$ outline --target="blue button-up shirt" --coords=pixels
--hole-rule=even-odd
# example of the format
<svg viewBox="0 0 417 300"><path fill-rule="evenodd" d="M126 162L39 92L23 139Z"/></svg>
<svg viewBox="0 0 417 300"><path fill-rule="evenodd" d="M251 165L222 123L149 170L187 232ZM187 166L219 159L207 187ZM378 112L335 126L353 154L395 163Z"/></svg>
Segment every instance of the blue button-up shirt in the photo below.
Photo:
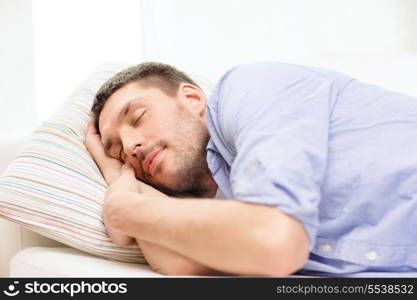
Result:
<svg viewBox="0 0 417 300"><path fill-rule="evenodd" d="M227 72L216 85L208 101L207 118L211 138L207 147L207 158L210 169L225 199L230 199L276 206L279 210L296 218L305 226L310 240L310 258L301 271L305 274L351 276L362 274L387 274L393 276L408 274L417 275L417 99L412 97L360 82L347 76L332 71L295 65L272 62L241 65Z"/></svg>

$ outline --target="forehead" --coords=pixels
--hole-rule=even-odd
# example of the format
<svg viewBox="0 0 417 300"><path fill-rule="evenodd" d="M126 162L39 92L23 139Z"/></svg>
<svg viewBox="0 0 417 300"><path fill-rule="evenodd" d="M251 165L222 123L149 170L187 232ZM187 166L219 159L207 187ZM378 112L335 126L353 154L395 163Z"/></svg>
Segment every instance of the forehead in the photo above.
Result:
<svg viewBox="0 0 417 300"><path fill-rule="evenodd" d="M110 130L114 130L120 121L118 117L122 114L128 103L131 108L157 106L155 107L167 108L168 106L177 104L177 101L173 101L172 97L168 96L157 87L150 87L141 85L139 82L131 82L114 92L107 100L101 112L99 119L99 131L102 136Z"/></svg>

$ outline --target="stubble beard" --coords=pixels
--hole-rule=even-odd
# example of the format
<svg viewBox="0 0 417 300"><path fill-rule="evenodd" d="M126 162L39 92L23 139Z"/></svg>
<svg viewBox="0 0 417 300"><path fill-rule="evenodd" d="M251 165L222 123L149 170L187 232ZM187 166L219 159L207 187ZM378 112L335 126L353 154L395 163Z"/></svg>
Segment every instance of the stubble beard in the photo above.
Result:
<svg viewBox="0 0 417 300"><path fill-rule="evenodd" d="M207 154L206 149L210 136L206 128L199 126L199 124L195 124L192 137L188 136L184 138L184 140L176 142L175 150L176 150L175 164L177 172L173 176L176 178L171 178L172 186L170 187L157 184L153 185L155 188L171 197L186 198L207 198L211 193L210 189L207 183L212 176L207 163L206 156ZM194 146L187 147L193 139L195 142Z"/></svg>

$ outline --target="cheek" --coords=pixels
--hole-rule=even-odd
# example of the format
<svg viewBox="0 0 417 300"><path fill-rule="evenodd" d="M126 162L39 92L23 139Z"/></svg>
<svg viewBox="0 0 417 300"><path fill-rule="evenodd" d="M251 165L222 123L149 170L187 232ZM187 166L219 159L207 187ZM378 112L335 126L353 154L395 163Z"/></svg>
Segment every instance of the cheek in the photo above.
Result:
<svg viewBox="0 0 417 300"><path fill-rule="evenodd" d="M161 175L166 176L172 176L173 173L175 173L174 167L175 169L176 149L170 145L165 149L164 159L163 157L163 159L160 166L161 170Z"/></svg>
<svg viewBox="0 0 417 300"><path fill-rule="evenodd" d="M167 147L166 150L163 160L159 166L160 170L155 178L159 183L163 183L166 184L171 182L175 182L175 179L178 174L178 166L179 168L177 154L177 150L171 147Z"/></svg>

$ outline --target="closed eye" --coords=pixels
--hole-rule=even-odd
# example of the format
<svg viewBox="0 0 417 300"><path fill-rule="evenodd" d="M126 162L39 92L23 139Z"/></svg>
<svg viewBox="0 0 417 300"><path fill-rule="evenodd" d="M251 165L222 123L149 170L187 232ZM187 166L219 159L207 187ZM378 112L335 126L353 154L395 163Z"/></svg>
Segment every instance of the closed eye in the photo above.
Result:
<svg viewBox="0 0 417 300"><path fill-rule="evenodd" d="M139 116L134 122L132 125L133 126L137 126L137 125L139 122L141 118L145 113L147 111L143 111Z"/></svg>

